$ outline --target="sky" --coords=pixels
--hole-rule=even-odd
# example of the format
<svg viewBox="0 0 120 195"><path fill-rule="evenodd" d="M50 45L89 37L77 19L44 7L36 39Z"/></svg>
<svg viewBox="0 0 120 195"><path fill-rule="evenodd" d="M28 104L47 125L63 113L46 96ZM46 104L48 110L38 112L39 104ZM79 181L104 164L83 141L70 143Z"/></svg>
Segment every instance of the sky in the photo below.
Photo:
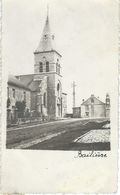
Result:
<svg viewBox="0 0 120 195"><path fill-rule="evenodd" d="M12 74L27 74L34 73L34 54L33 54L39 43L46 18L47 10L47 3L49 6L49 15L51 30L55 37L55 41L59 52L62 56L62 61L63 91L67 93L68 107L68 112L72 112L72 82L75 81L76 85L76 106L80 106L82 99L88 99L92 93L93 94L104 102L106 93L111 94L111 91L114 86L112 80L117 63L116 57L117 49L117 16L117 0L50 0L4 0L3 5L3 53L4 63L7 68L7 71Z"/></svg>

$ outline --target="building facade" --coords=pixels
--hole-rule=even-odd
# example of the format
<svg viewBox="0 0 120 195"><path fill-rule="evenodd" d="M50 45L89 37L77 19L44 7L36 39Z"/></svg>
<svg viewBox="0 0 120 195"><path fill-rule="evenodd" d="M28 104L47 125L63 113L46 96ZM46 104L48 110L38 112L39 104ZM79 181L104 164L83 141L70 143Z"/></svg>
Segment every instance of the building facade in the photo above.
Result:
<svg viewBox="0 0 120 195"><path fill-rule="evenodd" d="M73 107L73 118L81 118L81 107Z"/></svg>
<svg viewBox="0 0 120 195"><path fill-rule="evenodd" d="M110 115L110 98L108 94L106 95L106 99L105 103L101 101L93 95L85 101L83 99L83 103L81 105L81 117L83 118L87 118L91 117L89 118L100 117L108 117L109 119Z"/></svg>

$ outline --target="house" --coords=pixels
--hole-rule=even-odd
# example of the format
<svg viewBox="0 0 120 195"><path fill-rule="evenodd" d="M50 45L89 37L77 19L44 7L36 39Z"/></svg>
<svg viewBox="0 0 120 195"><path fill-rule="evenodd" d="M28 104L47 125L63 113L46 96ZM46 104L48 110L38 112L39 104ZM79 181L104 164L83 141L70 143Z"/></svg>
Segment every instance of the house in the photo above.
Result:
<svg viewBox="0 0 120 195"><path fill-rule="evenodd" d="M97 99L94 95L90 95L92 96L90 97L85 101L83 99L83 103L81 105L81 117L83 118L87 118L91 117L89 118L100 117L110 117L110 98L108 94L107 93L105 103L103 102L98 98Z"/></svg>

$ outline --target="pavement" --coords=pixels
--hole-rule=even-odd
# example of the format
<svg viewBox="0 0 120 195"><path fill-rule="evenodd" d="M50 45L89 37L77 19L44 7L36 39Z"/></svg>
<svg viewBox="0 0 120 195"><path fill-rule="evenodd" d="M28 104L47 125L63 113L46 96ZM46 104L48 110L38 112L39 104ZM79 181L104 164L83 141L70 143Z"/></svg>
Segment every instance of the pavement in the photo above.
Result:
<svg viewBox="0 0 120 195"><path fill-rule="evenodd" d="M100 130L101 123L103 125L104 125L108 122L102 119L65 119L67 120L55 121L51 122L42 124L37 124L26 126L8 129L7 134L7 143L6 145L8 149L20 149L51 150L110 150L110 143L109 141L103 142L99 142L97 139L97 143L88 143L74 142L76 139L87 134L89 134L90 131L94 129L97 131L97 129ZM99 135L100 137L100 132Z"/></svg>

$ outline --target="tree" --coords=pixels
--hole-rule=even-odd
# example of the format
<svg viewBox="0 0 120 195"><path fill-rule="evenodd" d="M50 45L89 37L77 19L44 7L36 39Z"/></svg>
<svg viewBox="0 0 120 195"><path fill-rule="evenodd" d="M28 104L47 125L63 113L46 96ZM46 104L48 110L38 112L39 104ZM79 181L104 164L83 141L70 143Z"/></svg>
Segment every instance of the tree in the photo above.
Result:
<svg viewBox="0 0 120 195"><path fill-rule="evenodd" d="M17 109L18 113L18 117L22 118L24 115L25 110L26 106L26 102L24 101L20 102L22 101L16 101L16 105L15 105Z"/></svg>

